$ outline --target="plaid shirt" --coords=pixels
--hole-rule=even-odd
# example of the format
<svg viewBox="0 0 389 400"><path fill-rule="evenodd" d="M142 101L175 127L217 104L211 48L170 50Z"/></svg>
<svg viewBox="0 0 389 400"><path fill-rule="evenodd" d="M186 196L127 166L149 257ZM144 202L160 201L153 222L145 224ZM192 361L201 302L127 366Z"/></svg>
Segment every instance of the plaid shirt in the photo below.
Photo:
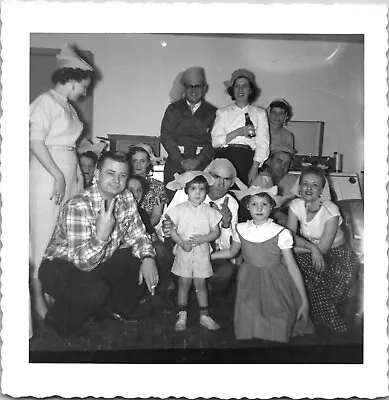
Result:
<svg viewBox="0 0 389 400"><path fill-rule="evenodd" d="M96 223L101 207L102 199L95 181L91 186L64 204L60 211L56 228L43 258L49 259L58 258L72 262L80 269L86 271L91 271L101 263L109 259L117 249L132 247L133 255L141 259L146 256L155 257L155 251L150 240L147 235L143 224L137 210L137 205L130 191L126 189L123 193L117 195L114 208L115 226L108 239L104 242L96 237Z"/></svg>

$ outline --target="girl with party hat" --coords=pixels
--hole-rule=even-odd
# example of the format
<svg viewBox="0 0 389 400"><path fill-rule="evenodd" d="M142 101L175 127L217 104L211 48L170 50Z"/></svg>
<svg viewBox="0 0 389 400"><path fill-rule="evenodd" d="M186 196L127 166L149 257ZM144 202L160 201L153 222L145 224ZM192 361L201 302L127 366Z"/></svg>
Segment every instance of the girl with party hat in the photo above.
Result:
<svg viewBox="0 0 389 400"><path fill-rule="evenodd" d="M266 189L251 187L236 194L248 210L253 219L237 225L236 233L230 249L216 252L211 255L211 259L232 258L242 251L243 261L239 268L234 318L235 338L239 340L256 338L268 341L287 343L294 335L309 333L313 333L313 326L309 318L309 306L302 278L292 253L293 239L291 233L283 227L273 222L269 216L276 203L273 198L277 192L277 186Z"/></svg>

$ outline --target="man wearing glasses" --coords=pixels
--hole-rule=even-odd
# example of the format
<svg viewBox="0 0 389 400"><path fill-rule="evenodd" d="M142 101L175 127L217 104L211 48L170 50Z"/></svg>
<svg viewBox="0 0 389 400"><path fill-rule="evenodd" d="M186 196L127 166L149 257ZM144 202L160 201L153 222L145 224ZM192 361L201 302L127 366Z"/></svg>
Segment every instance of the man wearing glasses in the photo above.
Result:
<svg viewBox="0 0 389 400"><path fill-rule="evenodd" d="M174 173L181 173L192 170L203 170L207 164L211 161L214 155L214 150L212 146L211 133L216 113L216 107L205 101L204 98L208 88L205 77L204 69L199 67L191 67L184 71L180 80L179 99L168 106L164 115L161 126L161 142L168 154L164 170L164 184L174 180ZM173 198L174 192L166 190L169 201Z"/></svg>

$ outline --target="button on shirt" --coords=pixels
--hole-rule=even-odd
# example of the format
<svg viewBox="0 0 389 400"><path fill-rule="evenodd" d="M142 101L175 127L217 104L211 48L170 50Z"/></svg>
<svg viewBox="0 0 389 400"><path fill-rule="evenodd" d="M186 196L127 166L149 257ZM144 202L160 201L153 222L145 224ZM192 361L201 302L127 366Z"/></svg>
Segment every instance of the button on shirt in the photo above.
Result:
<svg viewBox="0 0 389 400"><path fill-rule="evenodd" d="M96 221L100 212L102 199L95 181L92 186L84 190L78 195L64 204L59 215L57 225L44 257L48 259L59 258L72 262L80 269L86 271L93 270L101 263L109 259L117 249L132 247L133 256L141 258L148 256L155 257L155 252L151 242L147 235L142 221L138 213L136 203L131 193L127 189L116 197L114 209L115 225L113 230L107 240L103 241L96 237Z"/></svg>
<svg viewBox="0 0 389 400"><path fill-rule="evenodd" d="M269 145L270 141L269 136L269 126L266 111L260 107L252 105L248 105L243 108L238 107L235 103L218 110L212 132L212 144L214 148L226 147L232 144L238 144L250 146L255 151L254 156L254 161L257 161L261 166L268 157L269 155ZM245 113L249 114L250 118L254 125L256 132L256 136L252 138L248 138L244 136L238 136L226 144L226 138L227 134L241 127L245 126Z"/></svg>

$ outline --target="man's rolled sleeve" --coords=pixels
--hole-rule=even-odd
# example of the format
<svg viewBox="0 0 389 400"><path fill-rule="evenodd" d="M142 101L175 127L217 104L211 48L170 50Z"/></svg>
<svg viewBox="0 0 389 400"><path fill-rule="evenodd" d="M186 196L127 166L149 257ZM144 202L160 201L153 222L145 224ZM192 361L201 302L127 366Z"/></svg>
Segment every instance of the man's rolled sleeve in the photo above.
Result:
<svg viewBox="0 0 389 400"><path fill-rule="evenodd" d="M142 259L145 257L155 257L155 251L151 241L148 236L144 225L139 215L135 201L134 200L129 203L128 208L129 206L128 215L131 216L129 224L130 228L127 232L123 239L123 240L127 247L132 247L132 251L134 256Z"/></svg>
<svg viewBox="0 0 389 400"><path fill-rule="evenodd" d="M225 131L225 117L226 111L217 110L214 124L211 135L212 137L212 145L214 148L218 148L224 146L226 143L226 137L228 132Z"/></svg>

